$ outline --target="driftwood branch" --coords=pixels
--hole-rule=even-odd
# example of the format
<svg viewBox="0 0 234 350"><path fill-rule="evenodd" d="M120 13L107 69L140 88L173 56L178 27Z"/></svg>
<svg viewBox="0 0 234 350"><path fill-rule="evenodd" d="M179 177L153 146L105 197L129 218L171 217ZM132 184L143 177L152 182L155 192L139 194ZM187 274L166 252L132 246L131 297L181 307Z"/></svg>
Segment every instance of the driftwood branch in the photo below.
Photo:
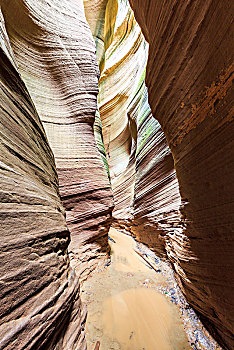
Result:
<svg viewBox="0 0 234 350"><path fill-rule="evenodd" d="M144 256L144 255L139 252L138 251L134 249L135 252L140 256L141 256L144 261L153 269L157 272L158 272L158 269L151 264Z"/></svg>
<svg viewBox="0 0 234 350"><path fill-rule="evenodd" d="M94 350L99 350L100 346L100 342L98 340L95 346Z"/></svg>

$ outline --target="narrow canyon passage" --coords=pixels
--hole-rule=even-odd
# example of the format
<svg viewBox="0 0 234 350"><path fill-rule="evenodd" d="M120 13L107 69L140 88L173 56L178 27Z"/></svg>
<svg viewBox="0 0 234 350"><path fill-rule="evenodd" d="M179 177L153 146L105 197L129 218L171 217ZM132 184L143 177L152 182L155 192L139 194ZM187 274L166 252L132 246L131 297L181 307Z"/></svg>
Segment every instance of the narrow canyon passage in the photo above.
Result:
<svg viewBox="0 0 234 350"><path fill-rule="evenodd" d="M177 285L169 266L158 258L142 244L138 244L132 237L111 227L109 235L111 250L111 257L109 263L84 282L82 289L82 302L86 305L88 313L86 325L86 335L88 350L93 350L95 343L100 340L100 350L144 350L177 350L200 349L220 349L202 327L198 320L193 315L193 325L189 313L184 316L185 330L181 315L188 309L188 305L182 305L182 295L178 294Z"/></svg>
<svg viewBox="0 0 234 350"><path fill-rule="evenodd" d="M234 288L233 233L233 125L233 4L230 0L17 0L0 0L0 329L0 350L88 350L92 350L100 342L100 350L234 350L233 292Z"/></svg>

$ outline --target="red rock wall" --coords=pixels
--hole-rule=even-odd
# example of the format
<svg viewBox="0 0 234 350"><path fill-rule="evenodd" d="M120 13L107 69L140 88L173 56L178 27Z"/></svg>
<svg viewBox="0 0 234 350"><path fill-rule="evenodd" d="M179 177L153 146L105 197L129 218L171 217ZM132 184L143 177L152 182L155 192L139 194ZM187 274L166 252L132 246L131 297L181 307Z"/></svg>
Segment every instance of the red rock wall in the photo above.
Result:
<svg viewBox="0 0 234 350"><path fill-rule="evenodd" d="M85 349L84 330L85 313L82 309L79 293L79 281L70 266L67 250L70 239L70 235L65 220L65 213L59 196L58 181L53 154L49 146L47 138L41 122L28 92L18 72L16 63L4 25L4 21L0 11L0 179L0 287L0 349L8 350L31 349L55 349L64 350Z"/></svg>
<svg viewBox="0 0 234 350"><path fill-rule="evenodd" d="M176 177L172 155L166 141L165 136L158 121L153 118L148 101L148 95L144 80L137 92L135 96L136 102L131 114L136 119L137 129L137 135L136 166L135 170L136 174L136 178L134 190L134 218L131 225L131 231L136 235L136 239L154 248L158 255L166 258L165 241L170 234L175 232L181 225L181 221L179 212L179 208L181 201L179 192L178 181Z"/></svg>
<svg viewBox="0 0 234 350"><path fill-rule="evenodd" d="M168 236L166 246L170 260L173 264L184 292L188 300L200 314L203 320L224 348L232 349L234 344L232 340L233 272L233 237L230 232L233 219L233 194L231 161L233 157L232 136L233 126L231 122L233 57L232 32L232 2L227 0L189 1L130 0L138 21L150 46L146 78L149 94L149 99L154 117L160 122L173 155L182 201L181 211L183 230Z"/></svg>
<svg viewBox="0 0 234 350"><path fill-rule="evenodd" d="M113 206L111 189L106 170L94 139L93 124L97 107L98 77L99 73L96 61L95 48L92 36L84 15L83 2L74 0L57 1L53 0L24 0L16 1L0 0L12 46L22 76L31 95L46 131L49 142L54 154L59 178L59 188L63 203L66 209L66 217L68 226L71 232L71 243L69 247L71 254L72 264L83 277L93 270L101 257L105 257L108 249L107 235L111 221L111 214Z"/></svg>
<svg viewBox="0 0 234 350"><path fill-rule="evenodd" d="M174 229L174 223L180 221L178 213L180 198L172 157L164 135L159 124L153 117L149 106L147 90L145 86L145 71L148 55L148 46L127 0L101 0L95 1L85 0L85 13L96 43L98 60L101 73L99 84L100 91L98 98L103 129L104 142L106 149L115 203L113 214L115 225L120 225L125 229L131 229L139 240L149 243L152 237L154 241L158 238L158 251L165 256L165 243L163 238L168 231Z"/></svg>

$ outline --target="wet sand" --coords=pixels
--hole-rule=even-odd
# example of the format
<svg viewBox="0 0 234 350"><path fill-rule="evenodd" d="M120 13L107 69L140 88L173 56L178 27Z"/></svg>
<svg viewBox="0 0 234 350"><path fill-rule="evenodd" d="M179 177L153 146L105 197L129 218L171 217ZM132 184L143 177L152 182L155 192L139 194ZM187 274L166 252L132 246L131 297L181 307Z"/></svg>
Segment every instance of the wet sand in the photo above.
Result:
<svg viewBox="0 0 234 350"><path fill-rule="evenodd" d="M110 229L111 260L111 264L85 281L82 287L82 299L88 310L88 315L86 325L86 334L88 350L93 350L96 341L101 341L100 350L184 350L191 349L183 327L178 307L174 305L162 294L155 290L158 284L162 285L166 284L165 277L161 274L156 273L135 251L136 247L136 242L130 237L112 228Z"/></svg>
<svg viewBox="0 0 234 350"><path fill-rule="evenodd" d="M158 349L162 350L177 349L186 349L189 347L177 340L177 332L173 329L175 318L169 304L164 296L154 291L154 290L139 288L140 289L130 289L122 292L108 299L104 302L103 316L104 326L109 337L118 341L122 349ZM179 332L183 331L176 326L177 327Z"/></svg>

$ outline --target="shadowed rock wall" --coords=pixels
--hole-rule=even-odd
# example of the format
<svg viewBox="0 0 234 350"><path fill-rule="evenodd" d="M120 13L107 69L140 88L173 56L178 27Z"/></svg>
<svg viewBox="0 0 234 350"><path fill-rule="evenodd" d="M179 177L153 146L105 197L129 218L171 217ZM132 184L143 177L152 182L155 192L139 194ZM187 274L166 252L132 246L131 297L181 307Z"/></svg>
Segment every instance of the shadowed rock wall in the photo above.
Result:
<svg viewBox="0 0 234 350"><path fill-rule="evenodd" d="M233 246L230 232L232 220L231 111L232 50L231 45L231 4L227 1L187 1L131 0L135 13L150 47L146 78L151 108L149 107L147 90L144 82L148 46L126 0L85 0L86 12L97 46L98 60L101 72L99 104L105 144L116 203L114 217L130 227L139 240L170 259L175 269L177 278L188 300L200 314L203 320L225 349L232 349L232 256ZM101 123L96 109L97 81L98 71L95 59L94 46L84 15L82 1L0 0L16 59L12 58L12 52L6 33L2 28L1 74L2 84L1 102L3 126L2 159L2 211L3 225L1 276L3 299L1 334L3 334L2 348L25 348L57 345L57 349L69 349L84 346L83 340L81 308L78 296L78 283L70 270L67 253L69 234L64 221L64 213L58 195L58 185L53 156L33 104L17 71L17 64L43 122L49 141L54 153L60 181L60 191L67 213L67 221L72 233L71 255L74 266L86 276L97 264L93 257L105 255L112 200L108 179L104 164L107 166L101 133ZM94 140L93 125L96 112L95 132L100 153ZM180 195L174 168L175 164L180 187ZM68 319L72 320L71 331L67 330ZM71 312L74 302L78 305Z"/></svg>
<svg viewBox="0 0 234 350"><path fill-rule="evenodd" d="M138 240L154 247L158 255L162 256L166 256L165 243L170 233L174 234L181 224L179 212L180 198L178 183L175 172L173 160L163 132L158 121L153 118L148 101L148 95L144 80L146 75L144 71L141 83L134 97L135 104L133 103L132 113L135 117L137 125L136 175L134 193L134 219L132 223L131 230L136 236Z"/></svg>
<svg viewBox="0 0 234 350"><path fill-rule="evenodd" d="M108 176L94 138L93 124L97 107L98 79L98 67L96 62L95 47L88 24L85 19L82 0L77 1L73 0L58 1L54 0L24 0L16 1L0 0L1 5L6 19L6 24L13 50L22 76L35 104L46 131L49 142L55 156L56 166L59 178L59 189L66 212L66 220L71 233L71 242L69 246L72 265L85 277L96 265L100 257L105 256L108 249L107 235L111 220L111 212L113 207L111 190Z"/></svg>
<svg viewBox="0 0 234 350"><path fill-rule="evenodd" d="M3 17L0 11L0 166L0 222L1 226L0 249L0 335L0 349L8 350L29 349L62 349L66 350L85 349L84 328L85 311L83 312L79 295L79 284L74 272L70 267L67 250L70 239L70 235L65 220L65 214L58 191L58 179L55 167L54 157L48 143L46 135L33 103L18 71L17 66L4 25Z"/></svg>
<svg viewBox="0 0 234 350"><path fill-rule="evenodd" d="M136 234L137 239L148 243L152 240L158 239L158 247L161 253L165 255L164 241L160 238L173 226L172 222L179 221L178 214L178 209L180 202L180 197L171 154L163 133L158 122L153 117L148 102L148 96L144 81L145 77L145 71L148 55L148 46L135 19L127 0L120 1L114 0L96 1L84 0L87 21L90 25L97 46L97 54L101 75L99 84L100 90L98 98L103 129L104 142L107 154L115 203L115 208L112 215L119 225L123 222L123 227L131 227L131 231ZM164 220L160 225L159 220Z"/></svg>
<svg viewBox="0 0 234 350"><path fill-rule="evenodd" d="M188 300L200 314L205 323L224 347L229 349L233 348L232 332L233 326L233 247L233 236L231 229L233 218L233 192L232 169L233 150L232 139L233 135L232 112L233 42L232 34L233 30L232 23L233 3L227 0L221 2L216 0L202 1L188 1L130 0L137 19L150 46L146 78L149 94L149 99L154 117L160 122L173 155L182 198L181 210L183 230L179 233L169 235L168 254Z"/></svg>
<svg viewBox="0 0 234 350"><path fill-rule="evenodd" d="M232 154L231 93L232 71L231 22L231 2L205 1L149 1L131 0L136 17L150 46L146 77L151 111L148 102L148 97L144 82L144 72L148 49L127 2L114 0L93 2L86 0L86 15L96 42L101 73L99 101L105 146L109 163L115 202L114 217L122 227L129 226L139 240L151 246L156 252L169 258L174 267L179 282L188 300L200 314L205 323L223 346L232 347L231 333L232 325L231 315L233 279L232 238L231 234L233 193L231 164Z"/></svg>

